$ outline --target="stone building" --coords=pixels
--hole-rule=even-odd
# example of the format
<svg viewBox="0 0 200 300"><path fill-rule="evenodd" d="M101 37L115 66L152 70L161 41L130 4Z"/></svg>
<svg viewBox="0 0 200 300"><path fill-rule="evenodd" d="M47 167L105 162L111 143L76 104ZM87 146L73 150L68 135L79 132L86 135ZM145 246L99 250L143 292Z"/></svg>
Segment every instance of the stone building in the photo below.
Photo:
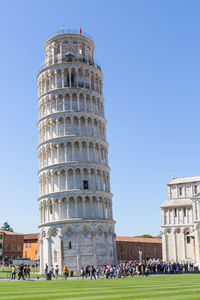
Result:
<svg viewBox="0 0 200 300"><path fill-rule="evenodd" d="M79 271L81 267L89 264L100 265L116 263L116 255L115 232L112 211L112 195L110 191L110 169L108 165L108 144L106 140L106 120L104 115L103 76L100 65L95 62L93 57L95 46L93 40L86 34L80 34L73 32L66 32L62 30L47 40L44 46L45 52L45 62L41 67L37 76L38 92L38 107L39 119L38 123L39 139L38 153L39 157L39 172L40 194L39 198L40 218L40 250L41 272L43 272L45 264L52 265L58 265L61 270L64 264L74 271Z"/></svg>
<svg viewBox="0 0 200 300"><path fill-rule="evenodd" d="M139 261L143 259L153 258L158 259L162 259L162 239L158 237L154 238L148 238L132 237L120 236L116 236L116 240L117 256L118 261L123 260L137 260Z"/></svg>
<svg viewBox="0 0 200 300"><path fill-rule="evenodd" d="M200 211L199 207L200 195L200 175L195 177L181 178L172 179L168 184L168 200L161 205L162 217L162 239L163 259L164 261L185 262L190 262L200 266L199 261L199 241Z"/></svg>

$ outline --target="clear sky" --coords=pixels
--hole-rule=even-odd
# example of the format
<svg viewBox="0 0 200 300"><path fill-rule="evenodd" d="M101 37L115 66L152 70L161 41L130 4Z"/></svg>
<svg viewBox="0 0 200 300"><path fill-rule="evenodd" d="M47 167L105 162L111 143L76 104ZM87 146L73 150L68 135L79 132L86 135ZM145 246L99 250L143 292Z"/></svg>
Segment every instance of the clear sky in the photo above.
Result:
<svg viewBox="0 0 200 300"><path fill-rule="evenodd" d="M39 212L37 200L39 189L37 173L38 167L37 147L38 143L37 122L37 93L36 76L40 65L44 60L43 45L48 36L57 31L60 27L83 30L94 38L96 46L95 57L100 62L104 76L105 111L107 120L107 137L109 144L109 164L111 168L111 189L114 195L113 200L114 219L116 220L116 234L121 235L137 235L147 233L155 235L160 234L160 206L167 198L167 185L174 169L176 177L183 177L200 175L199 134L200 124L199 120L200 102L200 1L168 0L129 0L121 1L115 0L37 1L9 1L1 1L0 34L1 39L0 56L1 108L0 129L1 146L0 151L0 224L6 221L18 232L26 233L36 232L39 221Z"/></svg>

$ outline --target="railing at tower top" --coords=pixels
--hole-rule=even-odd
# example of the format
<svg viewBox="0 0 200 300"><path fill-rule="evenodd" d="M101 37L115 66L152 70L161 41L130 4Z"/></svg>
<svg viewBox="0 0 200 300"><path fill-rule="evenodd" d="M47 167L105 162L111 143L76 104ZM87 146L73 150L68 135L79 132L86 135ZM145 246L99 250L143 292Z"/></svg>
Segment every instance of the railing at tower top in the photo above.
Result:
<svg viewBox="0 0 200 300"><path fill-rule="evenodd" d="M68 63L75 62L79 62L90 65L91 66L95 67L101 71L101 68L99 64L94 60L88 59L82 56L83 57L76 57L72 55L67 55L66 57L62 57L54 59L54 62L53 60L49 60L42 63L39 69L39 72L43 69L47 67L54 65L52 64Z"/></svg>
<svg viewBox="0 0 200 300"><path fill-rule="evenodd" d="M68 34L74 34L87 37L88 38L94 42L93 38L88 34L85 32L80 32L79 30L73 29L68 29L60 28L58 31L50 35L48 38L49 40L52 36L53 37L57 35Z"/></svg>

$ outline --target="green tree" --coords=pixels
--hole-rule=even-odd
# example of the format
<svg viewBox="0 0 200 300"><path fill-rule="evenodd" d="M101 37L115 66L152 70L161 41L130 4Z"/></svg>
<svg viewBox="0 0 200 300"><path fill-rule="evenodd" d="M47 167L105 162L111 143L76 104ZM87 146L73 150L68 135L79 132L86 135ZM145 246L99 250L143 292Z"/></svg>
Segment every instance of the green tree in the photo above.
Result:
<svg viewBox="0 0 200 300"><path fill-rule="evenodd" d="M3 230L13 232L14 231L12 227L7 223L9 222L4 222L3 226L0 228Z"/></svg>
<svg viewBox="0 0 200 300"><path fill-rule="evenodd" d="M155 238L151 235L147 234L142 234L144 235L137 236L135 237L146 238Z"/></svg>

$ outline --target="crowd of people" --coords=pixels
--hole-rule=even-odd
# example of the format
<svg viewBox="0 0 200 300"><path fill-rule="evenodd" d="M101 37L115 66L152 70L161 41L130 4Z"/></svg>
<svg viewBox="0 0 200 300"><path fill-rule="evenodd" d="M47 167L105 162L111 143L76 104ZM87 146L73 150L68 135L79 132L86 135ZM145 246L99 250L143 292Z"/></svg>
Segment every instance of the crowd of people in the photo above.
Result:
<svg viewBox="0 0 200 300"><path fill-rule="evenodd" d="M199 271L197 267L190 263L186 264L187 263L176 263L174 262L170 263L166 263L159 260L154 260L148 259L150 260L143 260L142 262L134 261L127 261L121 262L117 265L106 265L103 267L99 267L95 270L94 266L87 266L81 269L80 274L83 280L84 279L90 278L94 277L95 279L102 277L107 279L110 278L120 278L124 277L143 276L153 275L160 274L177 274L189 272L195 272Z"/></svg>
<svg viewBox="0 0 200 300"><path fill-rule="evenodd" d="M142 262L134 261L122 261L117 265L111 265L99 266L95 268L93 265L84 267L82 267L80 271L80 275L82 279L93 279L106 278L104 279L113 278L119 278L139 276L146 276L160 274L177 274L189 272L197 272L199 271L197 267L190 263L176 263L174 262L166 263L159 260L150 259L148 260L143 260ZM18 279L18 280L23 279L30 279L31 270L30 265L21 264L18 266L12 265L12 269L11 274L13 280ZM58 279L59 274L66 279L70 276L72 277L74 272L69 270L66 265L60 271L58 265L54 268L52 264L49 268L46 263L44 272L45 272L46 277L49 273L52 278Z"/></svg>
<svg viewBox="0 0 200 300"><path fill-rule="evenodd" d="M122 262L116 266L111 265L105 266L104 265L103 272L103 276L106 278L117 278L126 277L141 276L145 276L159 274L178 274L188 272L193 272L198 271L197 266L196 268L193 264L179 263L166 263L159 260L149 260L145 261L145 260L140 263L137 261L130 261Z"/></svg>
<svg viewBox="0 0 200 300"><path fill-rule="evenodd" d="M21 264L17 267L14 265L12 265L12 270L11 272L12 280L15 280L16 278L16 274L17 276L19 281L22 277L23 280L28 279L30 279L31 270L30 265L27 265Z"/></svg>
<svg viewBox="0 0 200 300"><path fill-rule="evenodd" d="M185 264L187 263L165 263L159 260L154 260L148 259L150 260L143 260L142 262L134 261L125 261L121 262L117 265L111 265L99 266L95 268L93 265L84 267L81 268L80 273L81 278L84 279L114 278L118 278L140 276L146 276L160 274L178 274L188 272L194 272L199 270L191 263ZM54 269L51 265L49 272L46 264L45 273L50 272L53 277L57 278L59 273L58 266ZM73 271L70 272L66 265L60 273L64 275L65 279L67 279L69 275L73 277Z"/></svg>

